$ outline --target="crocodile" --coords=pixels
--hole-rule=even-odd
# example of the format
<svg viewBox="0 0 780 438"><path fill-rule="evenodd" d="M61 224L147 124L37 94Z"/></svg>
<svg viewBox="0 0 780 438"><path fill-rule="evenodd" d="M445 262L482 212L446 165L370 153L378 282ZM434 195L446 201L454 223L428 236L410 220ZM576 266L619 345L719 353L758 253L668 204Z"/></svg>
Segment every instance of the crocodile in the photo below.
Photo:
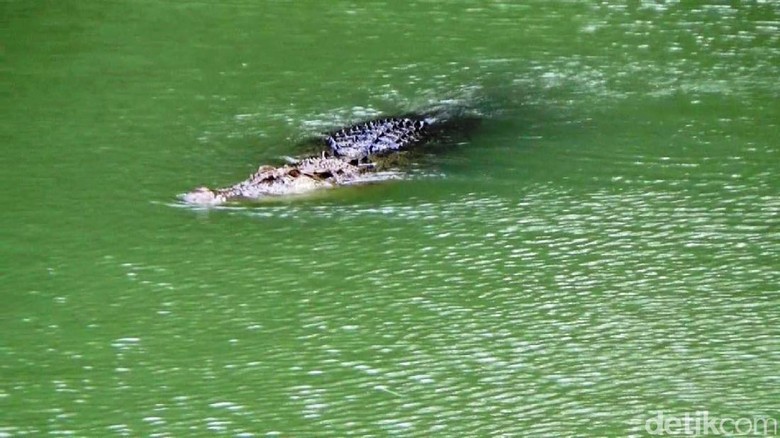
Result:
<svg viewBox="0 0 780 438"><path fill-rule="evenodd" d="M403 116L376 118L339 129L324 136L317 141L319 152L302 158L290 159L288 163L278 166L263 165L245 180L228 187L213 189L206 187L199 187L179 197L187 204L205 206L214 206L234 201L263 199L284 196L305 194L318 190L340 186L366 183L374 181L399 178L400 172L383 170L381 164L387 157L426 143L440 136L445 129L452 126L454 122L451 118L428 114L411 114Z"/></svg>

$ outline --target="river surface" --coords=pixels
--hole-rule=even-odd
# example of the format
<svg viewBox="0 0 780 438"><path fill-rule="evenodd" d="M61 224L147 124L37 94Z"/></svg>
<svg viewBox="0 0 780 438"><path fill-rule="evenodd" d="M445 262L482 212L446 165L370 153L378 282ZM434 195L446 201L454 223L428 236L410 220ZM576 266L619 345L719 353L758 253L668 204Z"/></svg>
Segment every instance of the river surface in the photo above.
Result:
<svg viewBox="0 0 780 438"><path fill-rule="evenodd" d="M780 418L780 1L448 1L29 1L0 3L2 206L0 221L0 435L149 436L647 436L658 418L705 412L712 418ZM261 164L292 153L297 142L320 131L379 114L404 112L442 101L473 103L486 119L465 143L426 160L412 179L331 191L309 198L207 210L183 207L175 196L198 185L221 186L241 180Z"/></svg>

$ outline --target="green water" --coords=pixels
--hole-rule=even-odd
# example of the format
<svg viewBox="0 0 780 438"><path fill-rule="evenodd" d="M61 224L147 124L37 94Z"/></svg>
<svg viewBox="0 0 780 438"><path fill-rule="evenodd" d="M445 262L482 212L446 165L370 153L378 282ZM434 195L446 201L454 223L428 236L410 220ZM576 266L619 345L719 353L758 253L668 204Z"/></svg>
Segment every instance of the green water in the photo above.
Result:
<svg viewBox="0 0 780 438"><path fill-rule="evenodd" d="M780 3L772 1L665 2L337 1L329 2L33 1L0 3L2 187L0 226L0 436L48 435L105 436L644 436L646 422L660 411L676 415L706 411L717 417L780 417L780 84ZM429 160L414 180L334 191L310 199L206 211L182 208L175 195L199 185L223 186L244 178L260 164L289 153L301 137L371 115L411 110L441 99L473 99L487 118L467 144Z"/></svg>

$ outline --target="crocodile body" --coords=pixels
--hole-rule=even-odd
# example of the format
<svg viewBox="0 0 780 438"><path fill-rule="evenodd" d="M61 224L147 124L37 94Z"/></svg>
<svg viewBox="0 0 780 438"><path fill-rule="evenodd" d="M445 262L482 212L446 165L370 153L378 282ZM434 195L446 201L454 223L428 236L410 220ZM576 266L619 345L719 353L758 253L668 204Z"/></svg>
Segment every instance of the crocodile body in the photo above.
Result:
<svg viewBox="0 0 780 438"><path fill-rule="evenodd" d="M373 120L351 126L337 131L326 137L325 141L335 156L341 157L350 160L361 160L371 156L387 154L412 146L425 140L431 124L431 122L421 118L400 117Z"/></svg>
<svg viewBox="0 0 780 438"><path fill-rule="evenodd" d="M322 139L323 149L319 154L303 158L281 166L262 166L245 180L232 186L216 189L201 187L180 196L185 203L194 205L211 206L239 200L255 200L272 197L303 194L317 190L339 186L357 184L397 177L398 173L390 172L378 172L376 164L377 158L397 153L433 139L440 121L433 117L411 115L400 117L378 118L346 127L330 133Z"/></svg>

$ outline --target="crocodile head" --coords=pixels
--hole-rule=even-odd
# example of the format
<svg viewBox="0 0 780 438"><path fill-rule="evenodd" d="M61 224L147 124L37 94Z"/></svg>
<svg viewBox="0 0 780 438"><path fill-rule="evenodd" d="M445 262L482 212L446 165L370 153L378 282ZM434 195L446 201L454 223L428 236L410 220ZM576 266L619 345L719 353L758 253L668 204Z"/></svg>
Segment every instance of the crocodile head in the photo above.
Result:
<svg viewBox="0 0 780 438"><path fill-rule="evenodd" d="M229 187L214 189L199 187L181 196L181 200L186 204L202 206L214 206L235 200L258 200L305 194L311 192L340 185L347 185L360 182L367 173L367 168L357 166L334 157L311 157L299 161L294 164L289 164L277 167L269 166L262 166L245 180Z"/></svg>

